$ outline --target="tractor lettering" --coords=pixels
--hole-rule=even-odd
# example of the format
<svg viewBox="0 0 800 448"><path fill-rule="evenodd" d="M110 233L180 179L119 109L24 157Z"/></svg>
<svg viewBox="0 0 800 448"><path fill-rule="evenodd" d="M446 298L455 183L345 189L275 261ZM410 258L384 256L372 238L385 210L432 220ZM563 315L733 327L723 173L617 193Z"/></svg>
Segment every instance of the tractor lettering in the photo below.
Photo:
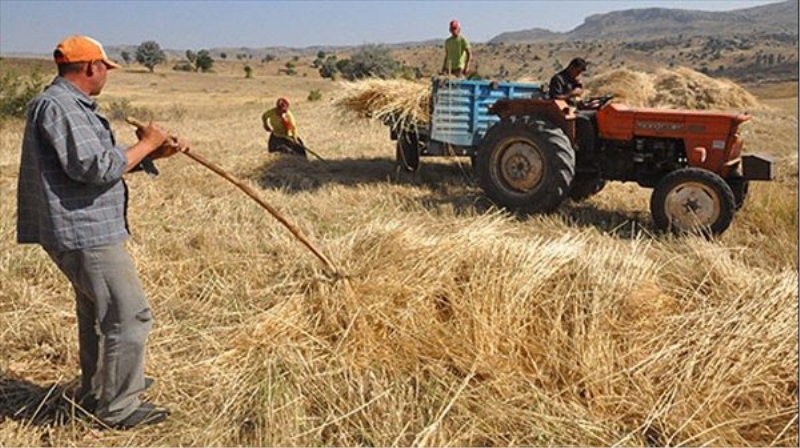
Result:
<svg viewBox="0 0 800 448"><path fill-rule="evenodd" d="M706 126L702 125L689 125L687 129L688 132L693 133L705 133L706 131Z"/></svg>
<svg viewBox="0 0 800 448"><path fill-rule="evenodd" d="M639 121L636 124L637 128L644 129L654 130L659 131L679 131L683 129L683 124L681 123L657 122Z"/></svg>

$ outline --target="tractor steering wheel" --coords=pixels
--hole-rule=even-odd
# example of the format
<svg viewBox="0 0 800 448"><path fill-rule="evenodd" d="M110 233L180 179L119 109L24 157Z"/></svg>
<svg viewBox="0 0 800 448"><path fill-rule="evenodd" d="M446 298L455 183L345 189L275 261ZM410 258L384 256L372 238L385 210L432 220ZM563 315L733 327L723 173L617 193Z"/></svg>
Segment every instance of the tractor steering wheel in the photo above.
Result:
<svg viewBox="0 0 800 448"><path fill-rule="evenodd" d="M583 110L598 110L612 99L613 99L615 95L609 94L601 96L594 97L590 97L578 103L578 109Z"/></svg>

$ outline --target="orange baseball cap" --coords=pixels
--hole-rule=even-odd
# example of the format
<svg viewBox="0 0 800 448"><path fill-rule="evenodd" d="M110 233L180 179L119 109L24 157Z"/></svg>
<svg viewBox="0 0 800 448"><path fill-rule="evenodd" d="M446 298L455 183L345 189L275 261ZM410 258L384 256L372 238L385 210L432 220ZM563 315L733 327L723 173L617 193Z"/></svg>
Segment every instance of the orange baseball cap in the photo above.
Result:
<svg viewBox="0 0 800 448"><path fill-rule="evenodd" d="M87 36L73 35L60 42L54 52L54 59L57 64L67 64L81 62L103 61L108 68L112 69L122 67L115 63L108 58L101 44L97 41Z"/></svg>

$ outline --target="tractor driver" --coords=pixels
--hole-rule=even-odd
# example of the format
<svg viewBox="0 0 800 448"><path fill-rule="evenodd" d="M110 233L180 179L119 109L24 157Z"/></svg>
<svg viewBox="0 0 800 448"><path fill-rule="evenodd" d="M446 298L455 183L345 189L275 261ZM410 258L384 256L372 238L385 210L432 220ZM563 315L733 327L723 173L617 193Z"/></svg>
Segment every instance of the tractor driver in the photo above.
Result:
<svg viewBox="0 0 800 448"><path fill-rule="evenodd" d="M583 94L583 85L579 79L582 74L586 71L588 64L586 60L578 57L571 60L566 68L555 75L551 78L549 86L549 97L552 99L561 99L573 106L577 106L579 97ZM594 149L596 130L596 111L592 110L579 110L576 114L576 135L579 150L584 151L586 155L594 155Z"/></svg>
<svg viewBox="0 0 800 448"><path fill-rule="evenodd" d="M583 86L579 79L581 74L585 72L588 64L583 58L573 58L565 69L559 72L551 78L549 86L549 96L553 99L561 99L566 100L569 104L574 105L577 98L583 94Z"/></svg>

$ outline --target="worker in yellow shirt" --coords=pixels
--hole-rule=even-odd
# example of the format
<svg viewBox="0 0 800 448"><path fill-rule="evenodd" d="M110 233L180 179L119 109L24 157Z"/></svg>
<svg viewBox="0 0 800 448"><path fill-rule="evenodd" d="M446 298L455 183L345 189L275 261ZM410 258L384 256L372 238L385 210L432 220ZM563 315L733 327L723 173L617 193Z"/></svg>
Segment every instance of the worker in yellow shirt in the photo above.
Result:
<svg viewBox="0 0 800 448"><path fill-rule="evenodd" d="M276 107L267 110L262 116L263 127L270 135L268 143L268 152L279 152L307 157L305 148L297 133L296 123L292 113L289 109L289 103L286 98L280 97L276 103Z"/></svg>
<svg viewBox="0 0 800 448"><path fill-rule="evenodd" d="M442 74L450 75L456 77L466 77L468 74L472 54L470 43L461 33L460 23L456 20L452 20L449 25L451 35L445 42L445 55L442 68Z"/></svg>

